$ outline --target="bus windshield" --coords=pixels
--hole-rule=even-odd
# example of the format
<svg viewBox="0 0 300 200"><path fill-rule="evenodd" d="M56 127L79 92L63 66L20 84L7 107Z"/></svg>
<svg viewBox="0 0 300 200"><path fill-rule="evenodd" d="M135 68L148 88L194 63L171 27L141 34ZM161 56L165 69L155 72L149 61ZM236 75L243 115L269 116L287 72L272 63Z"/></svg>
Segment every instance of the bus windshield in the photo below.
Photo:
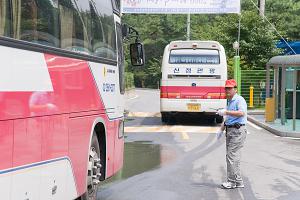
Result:
<svg viewBox="0 0 300 200"><path fill-rule="evenodd" d="M220 64L220 59L219 52L218 50L198 49L174 49L176 50L171 50L169 59L169 63L172 64Z"/></svg>

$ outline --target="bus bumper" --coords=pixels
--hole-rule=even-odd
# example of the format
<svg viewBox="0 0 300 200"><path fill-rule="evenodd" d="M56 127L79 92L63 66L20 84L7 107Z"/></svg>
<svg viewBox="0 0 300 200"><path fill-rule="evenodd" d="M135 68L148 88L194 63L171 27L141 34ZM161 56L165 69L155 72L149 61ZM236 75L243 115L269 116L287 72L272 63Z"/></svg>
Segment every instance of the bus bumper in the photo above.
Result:
<svg viewBox="0 0 300 200"><path fill-rule="evenodd" d="M161 98L160 101L160 108L161 112L186 112L211 113L215 113L219 109L226 108L227 103L227 99L196 99L173 99Z"/></svg>

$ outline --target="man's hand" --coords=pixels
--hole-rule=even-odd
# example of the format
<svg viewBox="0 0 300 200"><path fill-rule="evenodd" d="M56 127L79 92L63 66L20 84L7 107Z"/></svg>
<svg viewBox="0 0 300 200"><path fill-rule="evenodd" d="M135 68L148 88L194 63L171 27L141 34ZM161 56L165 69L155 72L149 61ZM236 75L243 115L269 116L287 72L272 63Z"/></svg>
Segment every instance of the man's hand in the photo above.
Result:
<svg viewBox="0 0 300 200"><path fill-rule="evenodd" d="M221 116L225 116L227 111L226 109L221 109L217 111L217 114Z"/></svg>
<svg viewBox="0 0 300 200"><path fill-rule="evenodd" d="M217 130L216 136L218 140L223 136L223 131L221 127L218 131Z"/></svg>

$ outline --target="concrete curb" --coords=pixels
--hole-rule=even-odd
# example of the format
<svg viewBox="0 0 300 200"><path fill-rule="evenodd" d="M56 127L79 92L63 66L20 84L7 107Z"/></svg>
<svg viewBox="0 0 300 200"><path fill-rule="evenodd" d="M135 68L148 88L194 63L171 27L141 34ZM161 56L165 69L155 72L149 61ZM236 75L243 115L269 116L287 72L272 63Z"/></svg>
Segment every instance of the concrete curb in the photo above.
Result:
<svg viewBox="0 0 300 200"><path fill-rule="evenodd" d="M280 131L271 127L267 124L263 122L256 120L255 118L248 115L248 117L247 117L249 121L261 127L278 136L283 137L291 137L300 138L300 133L294 132L288 132Z"/></svg>
<svg viewBox="0 0 300 200"><path fill-rule="evenodd" d="M161 89L148 88L136 88L134 89L141 90L146 90L159 91Z"/></svg>
<svg viewBox="0 0 300 200"><path fill-rule="evenodd" d="M258 111L254 110L253 111L249 110L251 111L248 110L247 114L250 115L265 115L265 111L264 111L256 110Z"/></svg>

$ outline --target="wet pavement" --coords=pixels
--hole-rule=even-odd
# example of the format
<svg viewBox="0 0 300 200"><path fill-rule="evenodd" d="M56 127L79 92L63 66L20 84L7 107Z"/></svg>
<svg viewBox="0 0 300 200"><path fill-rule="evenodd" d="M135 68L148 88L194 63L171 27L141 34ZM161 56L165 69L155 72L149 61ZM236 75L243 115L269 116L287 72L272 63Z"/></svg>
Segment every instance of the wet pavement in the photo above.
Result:
<svg viewBox="0 0 300 200"><path fill-rule="evenodd" d="M242 151L242 160L241 165L245 189L223 190L219 185L226 179L225 144L225 137L216 141L215 132L220 125L196 118L179 120L176 124L163 125L158 117L138 117L128 119L125 124L126 137L124 165L123 170L102 186L98 193L98 199L105 200L200 200L204 199L211 200L238 200L242 199L253 200L257 199L266 200L270 199L289 200L300 200L300 140L289 138L283 138L277 137L264 130L250 124L247 126L248 134L245 146Z"/></svg>
<svg viewBox="0 0 300 200"><path fill-rule="evenodd" d="M152 141L137 141L135 142L126 142L124 150L124 165L121 171L110 179L103 183L108 185L111 183L132 177L133 176L161 167L162 164L165 163L163 159L165 157L164 152L168 151L163 149L162 145L157 144L153 144ZM105 184L103 187L107 187Z"/></svg>

